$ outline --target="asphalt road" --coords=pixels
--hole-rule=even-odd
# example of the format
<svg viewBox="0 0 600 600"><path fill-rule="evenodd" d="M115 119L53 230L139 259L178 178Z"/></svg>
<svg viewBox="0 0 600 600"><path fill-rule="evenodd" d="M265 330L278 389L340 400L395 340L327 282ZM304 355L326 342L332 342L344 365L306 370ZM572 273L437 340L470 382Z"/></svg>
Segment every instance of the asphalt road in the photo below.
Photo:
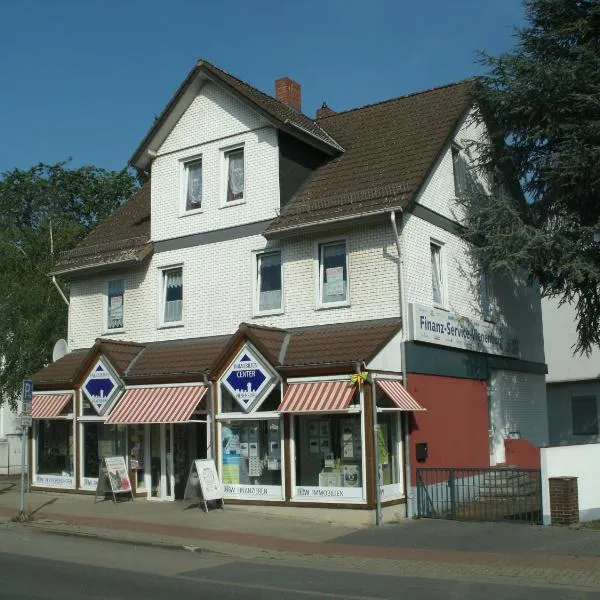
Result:
<svg viewBox="0 0 600 600"><path fill-rule="evenodd" d="M341 599L348 600L416 599L439 600L458 599L563 600L600 599L600 594L554 587L533 588L527 585L495 585L478 582L442 580L383 575L368 573L298 567L273 560L269 562L244 562L232 557L130 545L66 536L59 536L24 528L0 529L0 597L4 600L45 599L75 600L170 599L202 598L208 600L250 599L271 600Z"/></svg>

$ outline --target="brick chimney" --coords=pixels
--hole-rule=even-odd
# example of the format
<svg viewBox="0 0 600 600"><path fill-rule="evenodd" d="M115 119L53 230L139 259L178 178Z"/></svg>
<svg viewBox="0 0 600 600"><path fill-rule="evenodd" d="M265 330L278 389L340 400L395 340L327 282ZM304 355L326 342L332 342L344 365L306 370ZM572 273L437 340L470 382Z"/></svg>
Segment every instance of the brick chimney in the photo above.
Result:
<svg viewBox="0 0 600 600"><path fill-rule="evenodd" d="M275 81L275 97L280 101L290 106L298 111L301 111L301 85L287 77L283 78L280 78Z"/></svg>
<svg viewBox="0 0 600 600"><path fill-rule="evenodd" d="M325 103L327 102L323 102L322 107L317 110L316 115L316 120L326 117L327 117L337 113L333 110Z"/></svg>

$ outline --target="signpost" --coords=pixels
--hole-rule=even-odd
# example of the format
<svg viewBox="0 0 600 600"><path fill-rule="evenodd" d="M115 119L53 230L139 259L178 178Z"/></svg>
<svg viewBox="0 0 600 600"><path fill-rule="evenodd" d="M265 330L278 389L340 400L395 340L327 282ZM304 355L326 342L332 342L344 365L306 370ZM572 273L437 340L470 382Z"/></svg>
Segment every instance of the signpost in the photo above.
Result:
<svg viewBox="0 0 600 600"><path fill-rule="evenodd" d="M25 460L27 449L28 430L32 423L31 412L31 408L33 393L33 382L26 378L22 383L22 392L21 431L22 440L21 459L21 478L20 495L19 518L22 522L26 520L24 505L25 483Z"/></svg>

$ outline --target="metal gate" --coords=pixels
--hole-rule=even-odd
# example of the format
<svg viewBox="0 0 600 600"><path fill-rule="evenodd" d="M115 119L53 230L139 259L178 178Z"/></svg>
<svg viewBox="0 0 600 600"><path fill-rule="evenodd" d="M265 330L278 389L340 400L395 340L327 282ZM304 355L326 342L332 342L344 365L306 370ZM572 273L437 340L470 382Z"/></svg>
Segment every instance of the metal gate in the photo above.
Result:
<svg viewBox="0 0 600 600"><path fill-rule="evenodd" d="M542 523L541 471L537 469L525 469L506 467L494 467L490 468L416 468L417 500L417 513L419 517L474 521L510 521L530 523Z"/></svg>

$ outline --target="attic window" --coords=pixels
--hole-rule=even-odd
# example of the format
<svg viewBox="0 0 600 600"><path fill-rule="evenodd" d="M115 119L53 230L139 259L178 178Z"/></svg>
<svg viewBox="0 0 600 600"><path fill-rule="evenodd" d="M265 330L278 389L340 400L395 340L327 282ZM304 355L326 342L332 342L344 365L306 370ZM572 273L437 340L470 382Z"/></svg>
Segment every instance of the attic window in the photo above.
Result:
<svg viewBox="0 0 600 600"><path fill-rule="evenodd" d="M190 211L200 209L202 206L202 185L203 181L202 174L202 159L198 159L193 161L189 162L184 165L185 173L185 207L186 211Z"/></svg>
<svg viewBox="0 0 600 600"><path fill-rule="evenodd" d="M224 152L226 181L226 202L229 203L244 200L245 175L244 154L244 148L240 147Z"/></svg>

